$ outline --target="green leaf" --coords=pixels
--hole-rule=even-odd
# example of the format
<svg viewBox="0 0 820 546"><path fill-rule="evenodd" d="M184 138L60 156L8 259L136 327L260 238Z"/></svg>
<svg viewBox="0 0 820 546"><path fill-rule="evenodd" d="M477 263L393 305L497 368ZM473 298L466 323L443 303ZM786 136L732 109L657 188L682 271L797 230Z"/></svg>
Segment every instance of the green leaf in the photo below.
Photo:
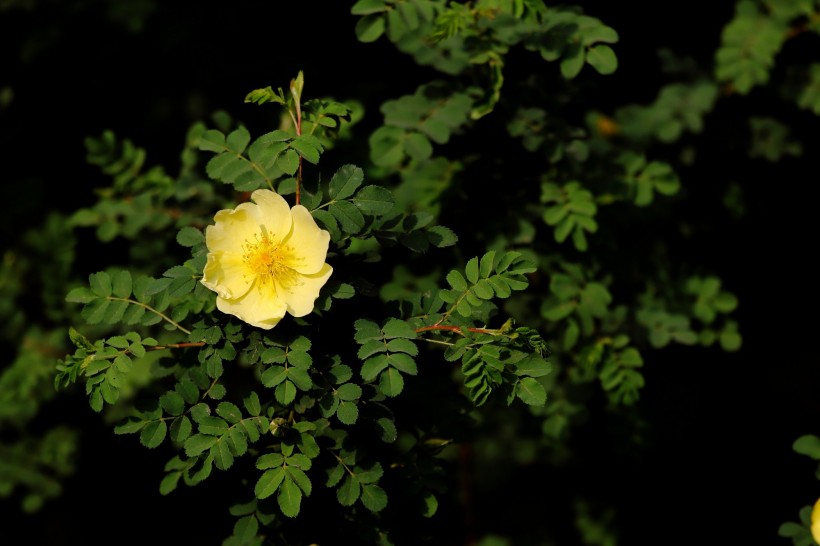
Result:
<svg viewBox="0 0 820 546"><path fill-rule="evenodd" d="M281 88L278 89L278 92L274 92L270 86L260 89L256 89L248 93L243 102L254 102L259 104L263 104L269 102L273 102L283 105L287 103L283 97L283 93Z"/></svg>
<svg viewBox="0 0 820 546"><path fill-rule="evenodd" d="M189 437L184 443L185 454L189 457L195 457L200 454L209 449L218 441L218 437L204 434L196 434Z"/></svg>
<svg viewBox="0 0 820 546"><path fill-rule="evenodd" d="M417 375L418 372L416 363L410 355L402 353L395 353L388 356L388 361L391 366L408 375ZM399 341L398 339L393 341Z"/></svg>
<svg viewBox="0 0 820 546"><path fill-rule="evenodd" d="M266 453L258 458L256 464L256 468L263 470L279 467L283 466L284 460L284 456L280 453Z"/></svg>
<svg viewBox="0 0 820 546"><path fill-rule="evenodd" d="M465 270L465 275L467 280L470 284L474 284L478 281L479 277L479 273L478 258L473 256L467 263Z"/></svg>
<svg viewBox="0 0 820 546"><path fill-rule="evenodd" d="M355 27L355 32L359 41L366 43L373 42L379 38L385 31L385 21L381 14L374 13L362 17L357 23Z"/></svg>
<svg viewBox="0 0 820 546"><path fill-rule="evenodd" d="M276 399L283 405L288 405L294 401L297 391L297 389L293 382L287 380L277 386L274 391Z"/></svg>
<svg viewBox="0 0 820 546"><path fill-rule="evenodd" d="M176 239L181 246L187 247L191 247L204 242L204 234L199 230L190 226L184 226L178 233Z"/></svg>
<svg viewBox="0 0 820 546"><path fill-rule="evenodd" d="M127 298L131 295L132 289L132 280L131 273L127 270L120 270L115 273L112 278L112 292L114 296L121 298Z"/></svg>
<svg viewBox="0 0 820 546"><path fill-rule="evenodd" d="M387 505L388 500L385 491L380 486L373 484L366 484L362 486L361 495L361 500L365 507L374 512L378 512L385 508Z"/></svg>
<svg viewBox="0 0 820 546"><path fill-rule="evenodd" d="M297 464L293 462L293 458L288 459L289 465L286 469L286 474L299 488L303 492L305 496L309 496L312 491L312 484L306 473L302 470L308 470L311 466L310 460L306 457L299 455L305 462L305 464ZM294 458L298 456L295 454Z"/></svg>
<svg viewBox="0 0 820 546"><path fill-rule="evenodd" d="M422 161L428 159L433 153L433 147L428 138L424 135L418 132L409 132L404 142L404 150L408 156L417 161Z"/></svg>
<svg viewBox="0 0 820 546"><path fill-rule="evenodd" d="M349 299L353 297L356 293L355 289L352 285L345 283L339 283L330 295L336 299Z"/></svg>
<svg viewBox="0 0 820 546"><path fill-rule="evenodd" d="M446 227L437 225L438 226L433 226L426 230L427 240L433 245L438 248L443 248L454 245L458 240L457 235L450 229Z"/></svg>
<svg viewBox="0 0 820 546"><path fill-rule="evenodd" d="M334 200L340 200L345 199L353 195L363 182L364 174L362 169L354 165L348 164L339 168L330 180L328 189L329 197Z"/></svg>
<svg viewBox="0 0 820 546"><path fill-rule="evenodd" d="M291 175L295 174L298 169L299 161L299 155L294 149L289 149L279 155L276 161L276 165L280 170L286 174Z"/></svg>
<svg viewBox="0 0 820 546"><path fill-rule="evenodd" d="M195 404L199 398L199 390L193 382L188 380L183 380L175 385L175 389L184 399L187 404Z"/></svg>
<svg viewBox="0 0 820 546"><path fill-rule="evenodd" d="M388 23L387 31L389 39L394 42L398 42L409 30L398 9L392 9L386 12L387 18L387 25Z"/></svg>
<svg viewBox="0 0 820 546"><path fill-rule="evenodd" d="M816 460L820 460L820 438L811 434L800 436L794 443L792 447L794 451L802 455L806 455Z"/></svg>
<svg viewBox="0 0 820 546"><path fill-rule="evenodd" d="M531 354L515 364L515 374L521 377L527 376L530 377L541 377L550 373L551 369L550 364L545 360L537 355Z"/></svg>
<svg viewBox="0 0 820 546"><path fill-rule="evenodd" d="M344 506L352 506L358 499L361 493L361 486L359 482L355 477L348 475L342 484L337 490L337 499L340 504Z"/></svg>
<svg viewBox="0 0 820 546"><path fill-rule="evenodd" d="M543 406L546 402L546 392L542 384L532 377L525 377L517 383L516 394L521 400L527 404L537 406Z"/></svg>
<svg viewBox="0 0 820 546"><path fill-rule="evenodd" d="M485 300L489 300L493 298L495 293L493 288L487 279L479 279L477 283L474 286L472 292L473 294L481 299Z"/></svg>
<svg viewBox="0 0 820 546"><path fill-rule="evenodd" d="M251 391L251 392L242 402L249 414L255 416L259 415L262 411L262 406L259 402L259 395L255 391Z"/></svg>
<svg viewBox="0 0 820 546"><path fill-rule="evenodd" d="M386 8L385 0L358 0L351 8L350 13L354 15L367 15L384 11L388 8Z"/></svg>
<svg viewBox="0 0 820 546"><path fill-rule="evenodd" d="M384 471L380 463L376 462L370 468L358 468L356 472L356 477L361 484L372 483L376 483L382 478Z"/></svg>
<svg viewBox="0 0 820 546"><path fill-rule="evenodd" d="M226 148L225 143L225 135L220 131L213 129L206 131L200 135L198 146L201 151L221 152Z"/></svg>
<svg viewBox="0 0 820 546"><path fill-rule="evenodd" d="M351 200L364 214L375 216L380 216L388 213L392 210L394 203L393 195L384 187L373 185L362 187Z"/></svg>
<svg viewBox="0 0 820 546"><path fill-rule="evenodd" d="M727 351L735 351L739 350L742 344L742 335L736 331L728 330L724 330L720 335L719 339L722 348Z"/></svg>
<svg viewBox="0 0 820 546"><path fill-rule="evenodd" d="M341 227L345 232L353 234L359 233L366 223L361 211L350 201L336 201L328 207L329 211L338 222Z"/></svg>
<svg viewBox="0 0 820 546"><path fill-rule="evenodd" d="M353 383L347 383L340 386L336 391L336 396L342 400L350 401L359 399L362 395L362 390L360 386Z"/></svg>
<svg viewBox="0 0 820 546"><path fill-rule="evenodd" d="M252 542L257 536L259 525L257 518L253 515L248 515L239 519L234 525L232 538L236 540L236 544L251 544Z"/></svg>
<svg viewBox="0 0 820 546"><path fill-rule="evenodd" d="M102 298L110 296L112 293L112 285L111 278L107 272L99 272L97 273L93 273L89 275L89 283L91 291L97 296Z"/></svg>
<svg viewBox="0 0 820 546"><path fill-rule="evenodd" d="M394 422L390 419L386 417L382 417L377 420L377 424L381 429L381 440L387 443L392 443L397 439L398 433L397 429Z"/></svg>
<svg viewBox="0 0 820 546"><path fill-rule="evenodd" d="M67 302L76 303L87 303L93 301L99 297L87 287L78 287L69 291L65 299Z"/></svg>
<svg viewBox="0 0 820 546"><path fill-rule="evenodd" d="M164 496L167 495L176 489L179 480L183 473L179 471L175 471L167 474L163 478L160 483L159 490L160 494Z"/></svg>
<svg viewBox="0 0 820 546"><path fill-rule="evenodd" d="M327 482L324 484L328 487L333 487L337 485L345 475L345 468L342 464L338 464L338 465L331 468L327 471L328 475Z"/></svg>
<svg viewBox="0 0 820 546"><path fill-rule="evenodd" d="M382 126L375 130L369 138L370 154L371 159L376 165L385 167L400 164L404 158L404 149L403 142L405 131L399 128L390 126Z"/></svg>
<svg viewBox="0 0 820 546"><path fill-rule="evenodd" d="M192 431L192 424L190 420L187 416L183 415L173 419L170 429L170 434L173 441L179 443L183 443L190 435Z"/></svg>
<svg viewBox="0 0 820 546"><path fill-rule="evenodd" d="M586 62L602 75L612 74L616 71L618 64L617 58L612 48L606 45L597 45L592 47L587 51Z"/></svg>
<svg viewBox="0 0 820 546"><path fill-rule="evenodd" d="M312 379L306 369L298 367L290 367L288 370L289 379L294 383L299 390L306 391L310 389L313 385Z"/></svg>
<svg viewBox="0 0 820 546"><path fill-rule="evenodd" d="M381 339L381 331L377 324L371 321L364 319L357 319L354 324L355 331L354 338L359 344L362 344L369 340L377 339Z"/></svg>
<svg viewBox="0 0 820 546"><path fill-rule="evenodd" d="M373 380L381 372L389 366L388 357L384 353L376 356L369 358L364 362L360 371L360 374L364 380L368 382Z"/></svg>
<svg viewBox="0 0 820 546"><path fill-rule="evenodd" d="M283 482L285 477L285 470L282 466L265 471L260 477L255 486L254 491L255 496L259 499L263 499L269 497L275 493Z"/></svg>
<svg viewBox="0 0 820 546"><path fill-rule="evenodd" d="M260 379L263 385L269 388L275 387L287 379L288 373L286 369L282 366L272 366L263 372Z"/></svg>
<svg viewBox="0 0 820 546"><path fill-rule="evenodd" d="M560 64L561 73L565 79L571 79L577 76L583 67L584 61L584 50L578 42L569 44L565 51L564 56Z"/></svg>
<svg viewBox="0 0 820 546"><path fill-rule="evenodd" d="M149 422L142 430L140 436L140 441L142 445L150 449L155 448L161 444L165 437L167 432L167 426L164 420L158 420Z"/></svg>
<svg viewBox="0 0 820 546"><path fill-rule="evenodd" d="M311 163L316 164L318 163L322 149L322 146L319 140L315 137L311 135L299 135L291 143L291 147L298 152L298 154Z"/></svg>
<svg viewBox="0 0 820 546"><path fill-rule="evenodd" d="M169 414L175 416L181 415L185 409L185 401L181 395L174 391L168 391L159 398L160 406Z"/></svg>
<svg viewBox="0 0 820 546"><path fill-rule="evenodd" d="M221 435L227 432L229 425L224 419L214 416L206 415L197 420L199 432L203 434L216 435Z"/></svg>
<svg viewBox="0 0 820 546"><path fill-rule="evenodd" d="M223 437L212 447L210 452L218 469L223 470L227 470L233 465L234 459L233 453L231 452L229 444Z"/></svg>
<svg viewBox="0 0 820 546"><path fill-rule="evenodd" d="M554 231L554 237L556 241L560 243L565 241L575 226L575 215L565 217L560 223L559 223Z"/></svg>
<svg viewBox="0 0 820 546"><path fill-rule="evenodd" d="M357 355L360 360L364 360L375 354L386 352L387 347L383 340L369 340L362 345L358 351Z"/></svg>
<svg viewBox="0 0 820 546"><path fill-rule="evenodd" d="M422 513L426 517L432 517L436 513L438 506L438 501L434 494L426 491L423 495L423 503L424 507Z"/></svg>
<svg viewBox="0 0 820 546"><path fill-rule="evenodd" d="M230 423L235 424L242 420L241 410L234 404L230 402L220 402L218 405L216 410L217 414L225 419Z"/></svg>
<svg viewBox="0 0 820 546"><path fill-rule="evenodd" d="M393 353L400 352L414 356L418 355L418 348L416 344L409 340L401 338L396 338L389 341L386 346L387 350Z"/></svg>
<svg viewBox="0 0 820 546"><path fill-rule="evenodd" d="M461 299L458 303L456 307L457 312L463 317L470 318L472 314L472 308L469 303L466 299Z"/></svg>
<svg viewBox="0 0 820 546"><path fill-rule="evenodd" d="M250 141L250 135L247 129L243 127L240 127L228 134L226 141L227 147L237 154L242 154Z"/></svg>
<svg viewBox="0 0 820 546"><path fill-rule="evenodd" d="M298 486L293 482L290 476L286 475L286 477L279 488L277 499L278 504L282 512L285 516L293 518L299 514L302 497L302 492Z"/></svg>
<svg viewBox="0 0 820 546"><path fill-rule="evenodd" d="M389 397L394 397L399 395L403 389L404 384L404 380L400 372L394 368L390 367L381 373L380 377L379 388L383 394Z"/></svg>
<svg viewBox="0 0 820 546"><path fill-rule="evenodd" d="M585 45L590 45L596 42L614 43L619 40L619 36L615 30L602 24L596 24L593 26L584 28L583 33L583 41Z"/></svg>
<svg viewBox="0 0 820 546"><path fill-rule="evenodd" d="M383 333L386 338L398 338L415 339L417 335L414 329L405 321L395 318L390 318L385 324L382 329Z"/></svg>
<svg viewBox="0 0 820 546"><path fill-rule="evenodd" d="M481 279L485 279L489 278L492 273L495 259L496 255L496 251L489 251L481 257L479 265L479 271Z"/></svg>
<svg viewBox="0 0 820 546"><path fill-rule="evenodd" d="M446 279L449 284L453 290L460 291L465 291L469 288L466 280L460 272L456 270L452 270L447 274Z"/></svg>
<svg viewBox="0 0 820 546"><path fill-rule="evenodd" d="M336 411L337 418L344 424L349 425L355 424L359 413L357 405L353 402L342 400L339 404Z"/></svg>
<svg viewBox="0 0 820 546"><path fill-rule="evenodd" d="M106 344L116 348L123 349L129 347L130 343L124 336L114 336L106 340Z"/></svg>

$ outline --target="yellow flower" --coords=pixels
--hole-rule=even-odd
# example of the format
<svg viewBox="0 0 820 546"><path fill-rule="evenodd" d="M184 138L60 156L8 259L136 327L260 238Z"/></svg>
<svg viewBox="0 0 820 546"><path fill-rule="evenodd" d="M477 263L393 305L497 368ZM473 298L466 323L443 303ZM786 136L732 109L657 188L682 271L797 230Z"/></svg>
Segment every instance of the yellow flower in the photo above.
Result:
<svg viewBox="0 0 820 546"><path fill-rule="evenodd" d="M214 216L215 224L206 227L205 236L208 253L202 284L217 293L217 309L259 328L268 329L273 327L288 313L296 317L304 316L311 312L321 289L332 273L332 268L325 261L330 239L329 233L319 228L308 210L300 204L290 208L284 198L272 191L260 189L253 192L251 198L254 203L242 203L234 209L221 210Z"/></svg>
<svg viewBox="0 0 820 546"><path fill-rule="evenodd" d="M817 544L820 544L820 499L818 499L814 505L811 515L811 530L812 536L814 540Z"/></svg>

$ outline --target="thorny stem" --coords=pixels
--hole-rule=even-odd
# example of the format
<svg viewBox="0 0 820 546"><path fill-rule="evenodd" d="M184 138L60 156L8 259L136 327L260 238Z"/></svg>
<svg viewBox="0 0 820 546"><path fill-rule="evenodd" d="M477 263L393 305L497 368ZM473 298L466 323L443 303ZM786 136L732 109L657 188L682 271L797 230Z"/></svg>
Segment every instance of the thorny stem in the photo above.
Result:
<svg viewBox="0 0 820 546"><path fill-rule="evenodd" d="M185 328L175 321L161 312L143 303L127 298L121 298L109 296L106 299L110 301L121 301L139 306L144 308L147 310L156 314L169 323L186 334L190 335L192 332Z"/></svg>

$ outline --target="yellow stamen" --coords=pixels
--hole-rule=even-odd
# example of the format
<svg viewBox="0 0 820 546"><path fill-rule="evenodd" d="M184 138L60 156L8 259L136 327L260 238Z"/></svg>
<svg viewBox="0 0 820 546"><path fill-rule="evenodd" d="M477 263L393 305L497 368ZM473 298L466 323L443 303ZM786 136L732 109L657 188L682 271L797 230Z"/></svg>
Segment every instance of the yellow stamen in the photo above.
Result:
<svg viewBox="0 0 820 546"><path fill-rule="evenodd" d="M293 262L293 249L288 245L273 241L263 228L261 235L257 233L253 240L246 240L243 246L244 251L243 260L262 285L269 285L275 289L276 284L289 288L297 279L296 272L287 265Z"/></svg>

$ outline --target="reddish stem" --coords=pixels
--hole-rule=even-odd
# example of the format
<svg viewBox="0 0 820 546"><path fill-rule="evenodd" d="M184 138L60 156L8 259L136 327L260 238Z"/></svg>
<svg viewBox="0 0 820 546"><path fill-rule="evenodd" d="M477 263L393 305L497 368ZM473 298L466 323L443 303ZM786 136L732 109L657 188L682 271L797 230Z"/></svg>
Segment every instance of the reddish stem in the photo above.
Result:
<svg viewBox="0 0 820 546"><path fill-rule="evenodd" d="M176 348L200 347L205 345L205 342L184 342L186 343L169 344L165 345L161 345L145 348L148 350L159 350Z"/></svg>
<svg viewBox="0 0 820 546"><path fill-rule="evenodd" d="M300 204L300 188L302 180L302 175L303 159L301 155L299 155L298 171L296 185L295 202L296 206ZM302 116L300 104L296 100L296 112L297 116L296 129L296 135L301 137L302 131Z"/></svg>
<svg viewBox="0 0 820 546"><path fill-rule="evenodd" d="M452 331L450 332L461 333L463 328L457 326L443 325L432 325L419 328L415 330L416 333L420 333L426 331L439 330ZM496 332L495 330L484 329L480 328L466 328L467 331L475 333L481 333L492 334Z"/></svg>

